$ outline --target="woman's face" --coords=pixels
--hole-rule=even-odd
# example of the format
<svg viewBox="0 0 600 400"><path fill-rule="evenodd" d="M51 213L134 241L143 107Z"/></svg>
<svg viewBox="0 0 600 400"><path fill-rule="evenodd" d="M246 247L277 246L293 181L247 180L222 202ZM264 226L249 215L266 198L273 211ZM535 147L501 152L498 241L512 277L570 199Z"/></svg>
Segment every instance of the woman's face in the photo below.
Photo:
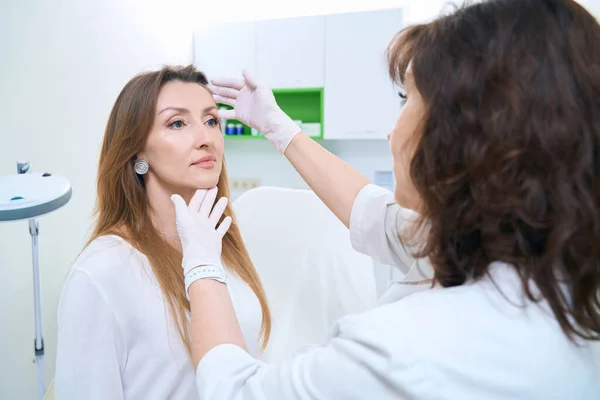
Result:
<svg viewBox="0 0 600 400"><path fill-rule="evenodd" d="M418 211L420 203L419 196L410 178L409 169L415 146L421 134L421 123L426 109L425 104L420 94L415 85L410 65L409 64L404 81L404 85L406 100L393 129L389 136L390 146L393 157L393 169L396 181L395 192L395 199L398 204L404 207Z"/></svg>
<svg viewBox="0 0 600 400"><path fill-rule="evenodd" d="M145 177L147 183L155 179L164 187L169 188L172 193L183 193L216 186L222 169L224 143L218 117L216 105L210 92L199 84L176 81L171 81L163 86L158 96L153 125L144 148L138 155L138 159L145 159L149 165L149 170Z"/></svg>

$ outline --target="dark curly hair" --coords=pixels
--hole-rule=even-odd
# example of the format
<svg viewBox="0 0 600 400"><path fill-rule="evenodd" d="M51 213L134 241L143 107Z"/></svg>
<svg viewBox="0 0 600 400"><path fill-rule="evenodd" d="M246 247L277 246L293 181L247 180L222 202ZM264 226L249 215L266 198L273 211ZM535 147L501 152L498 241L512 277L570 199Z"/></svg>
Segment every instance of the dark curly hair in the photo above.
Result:
<svg viewBox="0 0 600 400"><path fill-rule="evenodd" d="M402 85L409 62L417 87L427 106L410 165L410 176L422 200L420 227L426 227L426 241L416 256L429 258L435 270L435 282L447 288L486 276L490 263L497 261L512 264L520 276L527 297L533 301L546 300L565 334L573 341L576 337L600 341L600 24L582 7L572 0L492 0L463 7L430 23L408 27L397 35L388 48L389 73L395 82Z"/></svg>

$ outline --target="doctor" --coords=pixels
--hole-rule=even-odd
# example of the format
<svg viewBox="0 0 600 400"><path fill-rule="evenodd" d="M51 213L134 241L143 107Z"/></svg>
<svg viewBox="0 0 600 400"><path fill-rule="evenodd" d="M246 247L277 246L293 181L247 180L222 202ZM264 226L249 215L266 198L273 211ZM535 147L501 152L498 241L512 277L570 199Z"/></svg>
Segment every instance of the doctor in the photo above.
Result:
<svg viewBox="0 0 600 400"><path fill-rule="evenodd" d="M220 265L222 205L215 204L215 190L197 192L193 210L179 196L173 196L186 267L185 281L191 303L193 357L197 367L197 387L201 399L462 399L600 399L600 67L600 25L580 6L572 0L495 0L463 8L430 24L410 27L397 36L388 48L390 76L404 87L406 101L390 137L397 186L393 198L305 135L278 107L270 90L245 74L245 80L214 79L215 101L235 106L223 117L234 117L259 130L285 155L317 194L348 227L356 249L407 271L417 282L428 277L428 265L432 266L434 287L362 314L343 318L335 325L330 342L279 365L268 365L250 357L245 348ZM348 96L354 85L368 84L368 76L361 82L348 82ZM417 264L409 254L422 258Z"/></svg>

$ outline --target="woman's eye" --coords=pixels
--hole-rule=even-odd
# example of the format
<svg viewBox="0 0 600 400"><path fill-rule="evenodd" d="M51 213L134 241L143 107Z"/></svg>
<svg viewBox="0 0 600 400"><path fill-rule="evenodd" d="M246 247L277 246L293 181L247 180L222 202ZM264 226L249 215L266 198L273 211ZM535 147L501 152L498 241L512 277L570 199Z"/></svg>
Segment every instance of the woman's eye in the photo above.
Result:
<svg viewBox="0 0 600 400"><path fill-rule="evenodd" d="M206 123L211 127L215 127L219 126L219 121L218 119L213 117L214 118L209 119Z"/></svg>
<svg viewBox="0 0 600 400"><path fill-rule="evenodd" d="M172 122L168 125L170 128L179 129L180 129L184 127L184 121L182 120L176 120Z"/></svg>

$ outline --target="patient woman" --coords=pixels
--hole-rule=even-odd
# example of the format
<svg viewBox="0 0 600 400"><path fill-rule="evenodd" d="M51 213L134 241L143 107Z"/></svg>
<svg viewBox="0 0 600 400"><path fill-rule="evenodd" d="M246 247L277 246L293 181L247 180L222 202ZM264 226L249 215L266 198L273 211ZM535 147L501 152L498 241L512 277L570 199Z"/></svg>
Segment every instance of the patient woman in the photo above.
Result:
<svg viewBox="0 0 600 400"><path fill-rule="evenodd" d="M56 399L111 399L197 399L194 367L190 355L190 338L188 328L190 306L181 277L182 251L176 228L174 207L170 197L175 192L188 202L197 189L218 187L218 197L228 197L228 184L223 153L224 145L216 106L203 73L189 67L170 67L136 76L126 85L116 100L108 121L100 157L97 187L97 219L92 237L70 272L61 297L58 314L58 346L55 385ZM256 355L268 339L270 331L270 315L263 289L234 220L223 239L223 261L229 270L228 286L249 352ZM224 214L229 221L234 216L229 204Z"/></svg>

